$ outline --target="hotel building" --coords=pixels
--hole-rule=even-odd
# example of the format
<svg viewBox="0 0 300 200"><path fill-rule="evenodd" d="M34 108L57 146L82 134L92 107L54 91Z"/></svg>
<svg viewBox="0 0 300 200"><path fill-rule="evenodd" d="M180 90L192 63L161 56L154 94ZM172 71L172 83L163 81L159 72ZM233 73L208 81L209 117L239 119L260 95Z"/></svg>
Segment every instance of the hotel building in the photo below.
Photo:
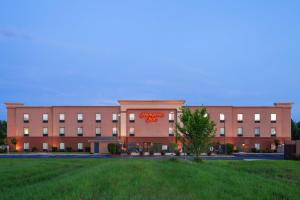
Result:
<svg viewBox="0 0 300 200"><path fill-rule="evenodd" d="M147 147L154 143L167 144L176 143L175 130L182 107L186 105L184 100L120 100L118 106L26 106L21 103L6 103L7 109L8 133L8 141L15 137L17 141L16 147L17 151L32 150L33 147L39 151L51 151L53 146L62 151L69 147L74 151L82 151L87 150L93 153L107 153L107 143L119 142L126 146L130 144L136 144ZM291 139L291 103L274 103L274 106L204 106L213 120L216 125L215 141L221 144L230 143L237 147L247 150L254 147L261 150L270 148L276 138L282 143ZM203 106L187 106L194 110ZM16 148L10 143L10 149Z"/></svg>

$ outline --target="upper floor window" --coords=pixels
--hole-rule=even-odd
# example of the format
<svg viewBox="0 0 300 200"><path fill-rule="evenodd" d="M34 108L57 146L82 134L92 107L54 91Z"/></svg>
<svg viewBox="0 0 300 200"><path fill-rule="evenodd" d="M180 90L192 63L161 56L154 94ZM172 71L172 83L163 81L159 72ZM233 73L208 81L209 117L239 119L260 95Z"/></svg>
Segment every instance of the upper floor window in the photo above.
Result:
<svg viewBox="0 0 300 200"><path fill-rule="evenodd" d="M48 121L48 115L49 114L45 113L42 115L42 119L44 123L47 123Z"/></svg>
<svg viewBox="0 0 300 200"><path fill-rule="evenodd" d="M242 136L243 134L243 128L239 127L237 130L237 134L238 136Z"/></svg>
<svg viewBox="0 0 300 200"><path fill-rule="evenodd" d="M237 119L238 123L242 123L243 121L243 114L237 114Z"/></svg>
<svg viewBox="0 0 300 200"><path fill-rule="evenodd" d="M83 128L82 127L78 127L77 130L77 134L78 136L82 136L83 134Z"/></svg>
<svg viewBox="0 0 300 200"><path fill-rule="evenodd" d="M43 136L48 136L48 129L49 128L45 127L43 129Z"/></svg>
<svg viewBox="0 0 300 200"><path fill-rule="evenodd" d="M135 134L135 129L131 127L129 130L129 134L130 136L134 136Z"/></svg>
<svg viewBox="0 0 300 200"><path fill-rule="evenodd" d="M101 136L101 128L100 127L96 127L95 131L96 135L97 136Z"/></svg>
<svg viewBox="0 0 300 200"><path fill-rule="evenodd" d="M129 120L130 122L134 122L135 120L135 114L134 113L130 113L129 116Z"/></svg>
<svg viewBox="0 0 300 200"><path fill-rule="evenodd" d="M271 128L271 136L276 136L276 128Z"/></svg>
<svg viewBox="0 0 300 200"><path fill-rule="evenodd" d="M59 115L59 122L63 122L61 123L65 122L65 114L61 113Z"/></svg>
<svg viewBox="0 0 300 200"><path fill-rule="evenodd" d="M81 122L79 123L83 122L83 115L84 114L81 113L77 114L77 122Z"/></svg>
<svg viewBox="0 0 300 200"><path fill-rule="evenodd" d="M172 127L169 127L169 136L174 136L174 131Z"/></svg>
<svg viewBox="0 0 300 200"><path fill-rule="evenodd" d="M226 128L222 127L220 129L220 136L224 136L225 134L225 129Z"/></svg>
<svg viewBox="0 0 300 200"><path fill-rule="evenodd" d="M170 112L169 115L169 122L174 122L175 116L174 112Z"/></svg>
<svg viewBox="0 0 300 200"><path fill-rule="evenodd" d="M28 123L29 121L29 114L23 114L23 121L24 123Z"/></svg>
<svg viewBox="0 0 300 200"><path fill-rule="evenodd" d="M112 129L112 134L113 136L117 136L117 128L115 127L113 128Z"/></svg>
<svg viewBox="0 0 300 200"><path fill-rule="evenodd" d="M260 128L258 127L256 128L255 129L255 136L260 136Z"/></svg>
<svg viewBox="0 0 300 200"><path fill-rule="evenodd" d="M23 128L23 132L24 136L29 136L29 128Z"/></svg>
<svg viewBox="0 0 300 200"><path fill-rule="evenodd" d="M96 121L97 123L101 122L101 114L100 113L96 113Z"/></svg>
<svg viewBox="0 0 300 200"><path fill-rule="evenodd" d="M221 123L225 122L225 114L224 113L220 113L220 121Z"/></svg>
<svg viewBox="0 0 300 200"><path fill-rule="evenodd" d="M271 121L272 123L276 123L277 119L277 115L275 114L271 114Z"/></svg>
<svg viewBox="0 0 300 200"><path fill-rule="evenodd" d="M115 113L113 113L112 116L112 120L113 122L117 122L118 120L118 115Z"/></svg>
<svg viewBox="0 0 300 200"><path fill-rule="evenodd" d="M65 134L65 128L64 127L60 127L59 130L59 134L60 136L64 136Z"/></svg>
<svg viewBox="0 0 300 200"><path fill-rule="evenodd" d="M255 123L259 123L261 119L260 114L256 114L255 113L254 118Z"/></svg>

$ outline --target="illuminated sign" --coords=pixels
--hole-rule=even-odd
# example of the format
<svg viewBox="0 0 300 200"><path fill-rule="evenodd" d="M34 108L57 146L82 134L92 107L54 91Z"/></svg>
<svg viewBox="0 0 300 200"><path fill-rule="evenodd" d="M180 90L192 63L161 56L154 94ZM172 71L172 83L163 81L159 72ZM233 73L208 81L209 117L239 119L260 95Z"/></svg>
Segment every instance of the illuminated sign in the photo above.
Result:
<svg viewBox="0 0 300 200"><path fill-rule="evenodd" d="M139 116L141 119L145 119L146 122L157 122L158 120L158 118L160 118L164 117L164 113L158 112L142 112L142 114L141 112Z"/></svg>

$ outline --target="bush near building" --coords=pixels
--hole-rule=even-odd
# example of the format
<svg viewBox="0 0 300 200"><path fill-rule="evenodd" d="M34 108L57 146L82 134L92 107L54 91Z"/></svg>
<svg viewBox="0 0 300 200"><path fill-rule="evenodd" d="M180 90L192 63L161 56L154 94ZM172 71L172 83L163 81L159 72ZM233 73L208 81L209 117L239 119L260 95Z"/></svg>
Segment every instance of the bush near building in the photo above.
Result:
<svg viewBox="0 0 300 200"><path fill-rule="evenodd" d="M108 150L110 154L116 155L121 154L121 144L115 143L112 143L108 144Z"/></svg>

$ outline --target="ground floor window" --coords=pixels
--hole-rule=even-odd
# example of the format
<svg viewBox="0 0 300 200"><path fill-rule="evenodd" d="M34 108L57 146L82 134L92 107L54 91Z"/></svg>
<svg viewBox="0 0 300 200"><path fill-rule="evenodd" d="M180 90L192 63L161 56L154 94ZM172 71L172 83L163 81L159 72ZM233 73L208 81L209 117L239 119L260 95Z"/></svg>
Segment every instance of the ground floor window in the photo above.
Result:
<svg viewBox="0 0 300 200"><path fill-rule="evenodd" d="M24 150L29 150L29 143L24 143Z"/></svg>
<svg viewBox="0 0 300 200"><path fill-rule="evenodd" d="M43 150L48 150L48 143L43 143Z"/></svg>
<svg viewBox="0 0 300 200"><path fill-rule="evenodd" d="M59 145L60 149L60 150L64 150L65 148L65 144L64 143L60 143L60 147Z"/></svg>
<svg viewBox="0 0 300 200"><path fill-rule="evenodd" d="M78 150L83 150L83 143L78 143Z"/></svg>
<svg viewBox="0 0 300 200"><path fill-rule="evenodd" d="M255 144L255 149L258 150L260 150L260 144L258 143Z"/></svg>

